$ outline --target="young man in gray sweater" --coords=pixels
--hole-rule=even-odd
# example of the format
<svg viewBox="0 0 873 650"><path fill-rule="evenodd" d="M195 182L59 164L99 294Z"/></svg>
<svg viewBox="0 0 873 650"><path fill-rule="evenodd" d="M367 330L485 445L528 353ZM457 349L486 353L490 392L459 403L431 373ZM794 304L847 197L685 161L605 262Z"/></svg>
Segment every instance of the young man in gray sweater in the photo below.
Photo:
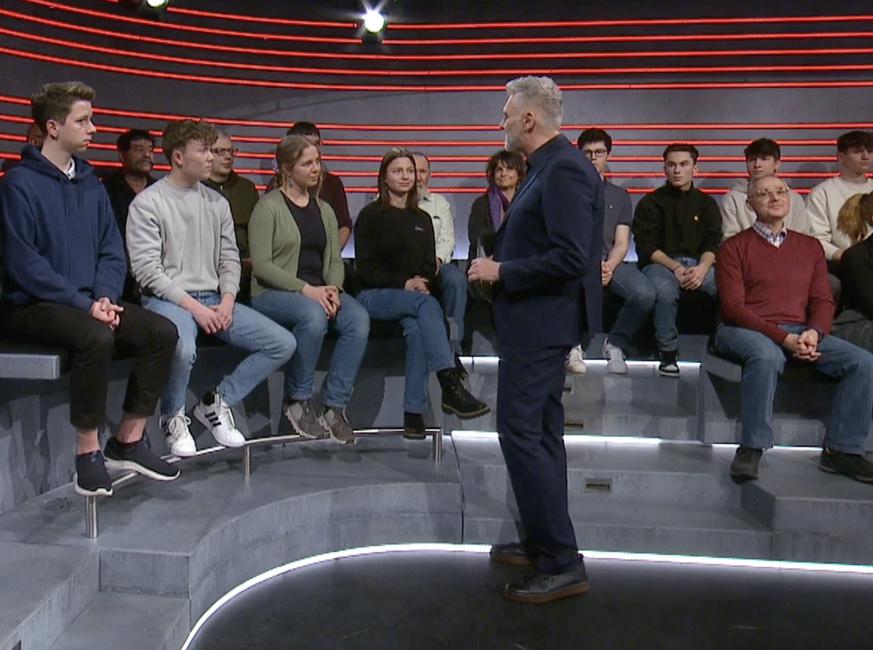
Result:
<svg viewBox="0 0 873 650"><path fill-rule="evenodd" d="M162 425L172 454L191 457L197 450L188 428L190 421L185 415L187 385L197 353L196 340L200 330L252 353L194 407L194 416L209 429L219 445L241 447L246 440L236 428L231 409L264 379L287 362L296 350L296 339L288 330L248 307L235 303L240 281L241 267L230 207L225 197L200 183L211 173L213 156L210 148L218 136L214 127L205 121L182 120L169 123L162 136L163 151L171 166L170 174L137 195L130 208L127 226L127 244L132 274L143 289L143 306L173 321L179 334L171 375L161 401Z"/></svg>

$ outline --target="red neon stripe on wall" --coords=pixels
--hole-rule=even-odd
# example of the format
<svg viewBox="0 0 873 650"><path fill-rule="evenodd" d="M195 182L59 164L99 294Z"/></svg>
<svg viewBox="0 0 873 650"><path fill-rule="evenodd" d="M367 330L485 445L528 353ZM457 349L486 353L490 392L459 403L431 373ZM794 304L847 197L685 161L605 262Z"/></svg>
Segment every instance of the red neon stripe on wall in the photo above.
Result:
<svg viewBox="0 0 873 650"><path fill-rule="evenodd" d="M414 85L336 84L301 82L292 82L185 74L125 67L84 61L72 61L66 58L46 55L0 46L0 53L36 60L46 61L76 67L165 79L202 82L226 85L313 90L395 91L418 92L444 92L501 91L505 88L501 85L438 85L418 86ZM873 80L838 80L840 81L762 82L698 82L612 83L562 84L563 90L616 90L641 89L664 90L693 89L770 88L826 88L873 87Z"/></svg>
<svg viewBox="0 0 873 650"><path fill-rule="evenodd" d="M418 77L480 77L522 75L565 75L666 74L693 74L767 72L807 72L868 71L873 70L873 64L786 65L716 66L627 67L579 68L476 69L458 70L385 70L366 68L357 69L336 67L320 68L297 66L278 66L266 64L254 64L164 55L89 44L42 36L0 27L0 33L21 39L120 57L187 65L216 68L290 74L304 74L393 77L399 78Z"/></svg>

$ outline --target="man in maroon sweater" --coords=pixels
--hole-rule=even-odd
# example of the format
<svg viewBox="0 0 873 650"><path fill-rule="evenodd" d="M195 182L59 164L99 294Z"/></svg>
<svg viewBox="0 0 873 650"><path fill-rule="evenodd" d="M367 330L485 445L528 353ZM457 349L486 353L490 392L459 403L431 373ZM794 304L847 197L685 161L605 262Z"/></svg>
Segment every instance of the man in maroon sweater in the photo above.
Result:
<svg viewBox="0 0 873 650"><path fill-rule="evenodd" d="M744 365L741 385L742 403L742 440L730 469L731 476L738 482L758 478L758 466L763 450L772 447L772 412L776 383L788 356L801 363L813 363L821 373L839 379L819 465L823 471L842 474L863 482L873 483L873 464L865 458L863 444L869 430L873 408L873 354L828 334L831 328L834 308L823 251L815 238L787 230L783 221L789 210L789 189L779 177L769 176L750 181L747 202L758 218L753 227L728 239L721 246L716 267L716 281L721 304L721 323L716 331L715 346L719 351L741 359Z"/></svg>

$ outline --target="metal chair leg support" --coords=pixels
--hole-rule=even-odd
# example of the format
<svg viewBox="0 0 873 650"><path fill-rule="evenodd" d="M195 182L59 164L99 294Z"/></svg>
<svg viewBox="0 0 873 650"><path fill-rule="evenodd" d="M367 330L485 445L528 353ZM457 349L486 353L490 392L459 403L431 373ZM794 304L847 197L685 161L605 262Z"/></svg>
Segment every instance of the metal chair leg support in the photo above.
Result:
<svg viewBox="0 0 873 650"><path fill-rule="evenodd" d="M245 479L248 480L251 475L251 447L247 445L243 449L243 474Z"/></svg>
<svg viewBox="0 0 873 650"><path fill-rule="evenodd" d="M86 536L90 539L95 539L99 536L97 497L93 496L87 496L85 499L85 514Z"/></svg>

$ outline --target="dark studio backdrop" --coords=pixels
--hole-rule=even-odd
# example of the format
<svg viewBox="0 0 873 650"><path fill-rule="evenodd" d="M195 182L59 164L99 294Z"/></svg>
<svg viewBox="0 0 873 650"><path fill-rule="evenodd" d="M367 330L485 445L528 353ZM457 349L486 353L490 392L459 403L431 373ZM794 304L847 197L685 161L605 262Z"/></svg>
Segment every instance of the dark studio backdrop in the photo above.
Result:
<svg viewBox="0 0 873 650"><path fill-rule="evenodd" d="M699 186L718 195L746 173L741 150L751 139L769 135L782 143L784 176L800 191L836 171L834 140L844 129L873 127L873 8L864 2L666 3L644 0L636 2L393 0L384 9L392 18L381 45L360 43L357 2L231 2L227 0L174 0L161 21L146 20L111 0L0 0L0 156L16 158L28 119L27 98L40 83L78 78L98 89L95 143L87 156L104 170L115 161L114 142L120 130L140 126L160 133L168 118L181 115L223 119L241 151L236 168L262 186L269 180L271 152L290 122L311 120L321 125L327 165L345 181L353 217L371 197L379 158L394 143L426 152L432 159L432 189L444 192L454 208L458 256L467 257L466 221L472 201L483 188L486 158L503 144L499 123L506 81L521 73L552 75L565 90L565 132L574 142L581 128L594 124L608 129L616 141L610 166L613 181L630 189L636 202L642 193L662 183L661 152L670 141L695 142L701 151Z"/></svg>

